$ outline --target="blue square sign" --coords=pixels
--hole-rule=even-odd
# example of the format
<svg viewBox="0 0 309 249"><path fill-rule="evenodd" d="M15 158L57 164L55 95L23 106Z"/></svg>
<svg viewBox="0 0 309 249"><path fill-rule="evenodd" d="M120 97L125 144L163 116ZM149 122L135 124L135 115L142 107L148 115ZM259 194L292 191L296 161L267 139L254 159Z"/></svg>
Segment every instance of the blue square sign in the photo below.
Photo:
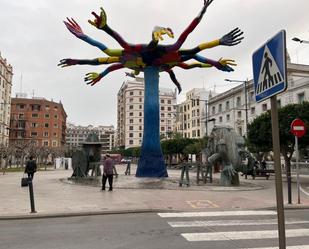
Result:
<svg viewBox="0 0 309 249"><path fill-rule="evenodd" d="M252 59L253 65L253 71L254 87L256 99L257 102L260 102L286 90L287 86L286 69L286 33L284 29L277 34L269 40L266 43L253 53Z"/></svg>

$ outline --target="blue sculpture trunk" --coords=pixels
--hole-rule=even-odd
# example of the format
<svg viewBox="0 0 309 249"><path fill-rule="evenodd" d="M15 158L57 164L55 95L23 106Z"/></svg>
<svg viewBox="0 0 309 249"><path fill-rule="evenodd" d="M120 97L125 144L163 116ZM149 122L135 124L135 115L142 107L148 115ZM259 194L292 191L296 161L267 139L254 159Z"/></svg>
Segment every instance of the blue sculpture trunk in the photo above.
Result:
<svg viewBox="0 0 309 249"><path fill-rule="evenodd" d="M168 176L164 159L161 148L160 139L160 129L159 96L159 71L157 67L146 67L144 71L145 82L144 105L144 131L140 157L136 173L136 177L166 177Z"/></svg>

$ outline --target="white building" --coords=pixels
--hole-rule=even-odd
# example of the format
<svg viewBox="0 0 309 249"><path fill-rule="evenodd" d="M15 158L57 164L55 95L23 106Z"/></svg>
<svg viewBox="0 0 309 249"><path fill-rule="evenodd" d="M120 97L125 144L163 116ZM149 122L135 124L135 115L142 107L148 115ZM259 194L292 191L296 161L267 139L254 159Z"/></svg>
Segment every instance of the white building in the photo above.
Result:
<svg viewBox="0 0 309 249"><path fill-rule="evenodd" d="M207 104L209 100L210 92L202 88L195 88L186 93L186 99L181 103L177 105L175 131L182 134L183 137L188 138L202 138L205 134L208 129L206 120L207 120L206 112Z"/></svg>
<svg viewBox="0 0 309 249"><path fill-rule="evenodd" d="M113 125L107 126L94 126L90 125L86 126L75 125L70 123L67 123L66 136L66 145L71 148L76 147L81 147L82 143L85 142L85 141L90 134L96 134L99 138L99 140L102 144L102 152L104 153L111 150L115 147L115 130Z"/></svg>
<svg viewBox="0 0 309 249"><path fill-rule="evenodd" d="M270 99L268 99L259 103L255 102L255 98L253 80L250 80L246 83L244 83L227 91L210 98L209 103L209 119L213 119L215 121L209 123L209 132L210 132L214 124L227 124L233 127L238 134L245 135L247 130L247 122L249 123L256 117L270 109ZM304 101L309 101L309 65L304 65L289 63L287 64L288 80L288 87L286 91L277 95L278 107L281 107L290 104L300 103ZM247 93L247 102L246 99L246 91Z"/></svg>
<svg viewBox="0 0 309 249"><path fill-rule="evenodd" d="M144 118L144 79L139 77L134 78L123 83L118 93L117 102L117 146L127 148L141 146L143 134ZM175 115L176 94L172 89L159 88L160 108L160 130L161 136L167 137L169 133L173 130Z"/></svg>
<svg viewBox="0 0 309 249"><path fill-rule="evenodd" d="M7 63L6 59L2 58L1 53L0 54L0 144L3 145L7 146L9 141L9 135L10 115L11 94L12 82L13 70L11 65Z"/></svg>

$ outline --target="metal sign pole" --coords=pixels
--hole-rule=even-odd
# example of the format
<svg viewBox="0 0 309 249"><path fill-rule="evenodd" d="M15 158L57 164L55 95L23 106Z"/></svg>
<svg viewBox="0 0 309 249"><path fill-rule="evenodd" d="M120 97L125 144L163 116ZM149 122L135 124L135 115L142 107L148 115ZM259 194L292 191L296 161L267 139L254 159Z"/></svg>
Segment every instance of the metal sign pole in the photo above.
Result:
<svg viewBox="0 0 309 249"><path fill-rule="evenodd" d="M298 142L298 138L299 137L295 136L295 140L296 152L296 162L297 178L297 188L298 200L298 204L301 204L300 199L300 186L299 171L299 157Z"/></svg>
<svg viewBox="0 0 309 249"><path fill-rule="evenodd" d="M283 201L282 178L281 166L280 161L280 146L279 133L278 116L277 103L277 99L276 95L271 97L271 110L272 132L273 147L274 159L275 176L276 190L277 212L278 221L279 239L279 249L286 249L285 223L284 208Z"/></svg>

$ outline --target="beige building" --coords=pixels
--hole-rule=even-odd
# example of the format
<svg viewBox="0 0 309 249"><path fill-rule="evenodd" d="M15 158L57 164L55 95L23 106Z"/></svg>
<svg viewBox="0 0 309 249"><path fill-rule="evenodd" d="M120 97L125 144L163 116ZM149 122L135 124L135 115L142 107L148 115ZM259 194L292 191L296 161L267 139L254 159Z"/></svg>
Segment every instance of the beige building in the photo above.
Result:
<svg viewBox="0 0 309 249"><path fill-rule="evenodd" d="M225 92L219 94L209 99L209 119L213 119L215 121L209 123L209 133L215 123L216 125L225 124L232 126L238 134L245 135L247 130L247 122L249 123L256 117L262 113L265 112L271 108L270 99L257 103L255 99L253 80L249 80L246 84L244 83ZM288 87L286 91L277 95L278 107L288 105L286 104L300 103L304 101L309 101L309 65L304 65L289 63L287 64L288 80ZM247 102L246 99L246 91L247 93Z"/></svg>
<svg viewBox="0 0 309 249"><path fill-rule="evenodd" d="M186 93L186 99L181 103L177 105L176 118L175 127L175 131L182 134L183 137L188 138L202 138L205 134L208 127L207 127L206 119L207 121L206 110L210 94L211 93L202 88L195 88Z"/></svg>
<svg viewBox="0 0 309 249"><path fill-rule="evenodd" d="M129 80L123 83L118 93L117 106L117 146L127 148L141 146L143 136L144 114L144 78L136 77L135 79ZM175 116L176 93L173 90L169 89L160 88L159 99L160 97L160 132L162 137L168 137L169 133L173 131Z"/></svg>
<svg viewBox="0 0 309 249"><path fill-rule="evenodd" d="M87 126L75 125L71 123L67 123L66 136L66 145L70 148L77 147L81 147L83 142L85 142L87 138L90 134L94 134L98 136L99 140L102 144L102 153L105 153L111 150L115 147L115 142L114 144L115 138L115 130L113 125L107 126L99 125L101 126L95 126L89 125Z"/></svg>
<svg viewBox="0 0 309 249"><path fill-rule="evenodd" d="M0 52L0 144L3 145L8 146L9 140L10 113L12 111L10 110L12 81L13 71L13 70L11 65L7 63L6 59L3 58Z"/></svg>

